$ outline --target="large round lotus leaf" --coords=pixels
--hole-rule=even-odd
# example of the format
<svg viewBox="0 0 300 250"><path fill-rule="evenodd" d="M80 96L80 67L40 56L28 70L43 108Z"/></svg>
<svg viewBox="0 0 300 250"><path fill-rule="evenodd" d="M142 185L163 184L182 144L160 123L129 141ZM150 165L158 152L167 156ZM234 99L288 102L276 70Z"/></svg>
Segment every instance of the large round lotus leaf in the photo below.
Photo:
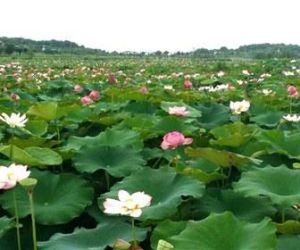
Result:
<svg viewBox="0 0 300 250"><path fill-rule="evenodd" d="M182 119L183 118L172 116L164 116L158 121L156 125L153 129L159 133L166 133L172 131L180 131L184 134L190 134L192 130L193 131L197 130L198 128L188 123L190 122L190 121Z"/></svg>
<svg viewBox="0 0 300 250"><path fill-rule="evenodd" d="M207 216L212 212L217 213L222 213L226 211L230 211L237 217L243 220L246 220L250 222L258 222L267 216L270 217L274 215L277 210L273 207L271 202L268 198L264 197L244 197L244 195L237 193L231 190L207 189L203 197L184 204L181 211L186 211L185 214L187 214L193 218L197 219L203 218Z"/></svg>
<svg viewBox="0 0 300 250"><path fill-rule="evenodd" d="M55 119L60 117L57 116L58 104L59 103L53 102L40 102L42 103L37 103L29 108L28 113L28 114L37 116L46 120L50 120Z"/></svg>
<svg viewBox="0 0 300 250"><path fill-rule="evenodd" d="M52 150L48 148L34 147L28 147L24 149L22 149L18 147L13 145L11 151L11 146L1 146L0 149L0 153L12 158L14 162L20 163L26 165L34 166L47 165L51 166L52 165L58 165L62 163L62 158L59 154Z"/></svg>
<svg viewBox="0 0 300 250"><path fill-rule="evenodd" d="M26 129L32 133L33 134L37 136L41 136L47 132L48 127L48 123L46 121L42 120L29 120L26 124Z"/></svg>
<svg viewBox="0 0 300 250"><path fill-rule="evenodd" d="M116 198L118 191L122 189L132 193L139 191L142 191L152 196L151 206L143 209L143 213L140 219L142 220L151 219L163 219L168 217L175 213L178 205L182 202L182 196L186 196L201 197L204 190L204 185L197 180L190 177L178 175L170 168L163 168L157 169L145 168L123 179L122 181L115 184L111 189L111 191L101 196L100 203L101 201L100 207L105 198Z"/></svg>
<svg viewBox="0 0 300 250"><path fill-rule="evenodd" d="M107 249L108 246L112 246L119 239L127 241L132 241L132 229L130 224L118 221L102 221L96 228L92 229L84 229L86 228L76 229L72 234L62 234L58 233L51 237L48 241L44 242L39 242L38 245L40 250L85 250L89 249L98 250L102 250ZM136 240L141 241L145 239L147 233L147 229L135 227L135 232Z"/></svg>
<svg viewBox="0 0 300 250"><path fill-rule="evenodd" d="M275 130L271 130L265 131L257 136L257 138L260 142L265 143L266 143L266 147L265 151L268 153L275 153L284 154L291 158L293 158L300 159L300 148L299 146L300 134L299 132L295 133L284 133L283 131L277 130L273 129Z"/></svg>
<svg viewBox="0 0 300 250"><path fill-rule="evenodd" d="M193 148L189 147L185 149L185 152L188 156L193 157L200 157L210 161L215 164L221 167L233 167L231 166L241 167L247 164L252 163L258 164L260 161L256 159L252 158L242 155L223 150L219 150L211 148Z"/></svg>
<svg viewBox="0 0 300 250"><path fill-rule="evenodd" d="M281 223L276 223L277 231L281 233L282 234L300 234L300 222L296 220L288 220Z"/></svg>
<svg viewBox="0 0 300 250"><path fill-rule="evenodd" d="M277 245L276 250L299 250L300 248L300 235L288 235L290 236L285 235L283 236L279 236L277 240Z"/></svg>
<svg viewBox="0 0 300 250"><path fill-rule="evenodd" d="M282 118L283 113L275 110L270 106L268 106L262 103L252 103L251 106L251 108L249 112L251 116L250 119L250 121L255 122L257 125L262 126L273 127L277 126L280 121Z"/></svg>
<svg viewBox="0 0 300 250"><path fill-rule="evenodd" d="M140 149L143 147L143 143L140 137L139 133L136 132L128 129L124 129L112 128L113 129L108 129L98 135L94 137L87 136L85 137L71 137L68 142L67 147L69 149L79 150L82 146L88 145L103 146L109 146L113 147L117 146L128 147L136 149Z"/></svg>
<svg viewBox="0 0 300 250"><path fill-rule="evenodd" d="M225 125L221 127L217 127L211 130L210 133L217 139L213 140L210 140L210 144L215 145L213 144L222 145L236 147L238 147L248 142L253 136L253 135L258 129L256 126L252 125L246 125L240 122L235 122L237 123Z"/></svg>
<svg viewBox="0 0 300 250"><path fill-rule="evenodd" d="M87 145L89 146L82 147L76 155L74 160L76 169L81 172L85 172L92 173L100 169L104 169L111 175L116 177L120 177L127 176L133 172L139 169L144 165L144 161L139 152L133 149L122 147L114 147L91 145Z"/></svg>
<svg viewBox="0 0 300 250"><path fill-rule="evenodd" d="M186 221L177 221L165 220L157 225L153 231L151 237L151 245L152 249L157 249L157 247L159 240L164 239L166 239L174 235L177 235L184 230L188 222Z"/></svg>
<svg viewBox="0 0 300 250"><path fill-rule="evenodd" d="M250 250L274 250L276 242L276 234L275 236L276 229L269 219L265 219L258 224L247 223L239 220L230 213L226 212L219 215L213 214L201 221L190 221L181 233L165 240L172 244L176 250L185 250L189 249L198 250L218 250L222 249L231 250L240 250L245 249Z"/></svg>
<svg viewBox="0 0 300 250"><path fill-rule="evenodd" d="M255 122L257 125L262 126L273 127L277 126L281 119L282 119L283 113L281 112L271 111L256 115L258 116L252 117L250 119L251 122Z"/></svg>
<svg viewBox="0 0 300 250"><path fill-rule="evenodd" d="M201 105L203 104L201 104L196 107L195 108L202 112L202 116L198 119L200 126L206 129L209 129L222 125L226 123L230 120L230 111L228 107L221 104L215 103L210 103L208 104Z"/></svg>
<svg viewBox="0 0 300 250"><path fill-rule="evenodd" d="M9 230L14 227L14 222L12 218L9 218L5 216L6 217L1 217L0 220L0 238Z"/></svg>
<svg viewBox="0 0 300 250"><path fill-rule="evenodd" d="M234 190L241 192L246 196L257 197L260 195L264 195L270 198L272 201L274 203L285 207L294 205L300 203L300 172L297 170L293 170L289 169L285 166L275 167L268 166L263 168L255 168L249 171L243 173L241 178L238 183L234 183Z"/></svg>
<svg viewBox="0 0 300 250"><path fill-rule="evenodd" d="M32 171L31 177L37 178L38 182L33 192L35 213L37 223L46 225L61 224L68 222L82 213L86 206L90 205L92 203L93 195L93 189L89 187L87 182L78 176L71 174L61 174L59 175L53 174L47 171ZM10 214L14 214L13 197L13 191L15 191L17 196L20 218L24 217L30 214L28 199L25 189L18 185L14 190L10 190L1 195L0 200L3 208L9 211Z"/></svg>

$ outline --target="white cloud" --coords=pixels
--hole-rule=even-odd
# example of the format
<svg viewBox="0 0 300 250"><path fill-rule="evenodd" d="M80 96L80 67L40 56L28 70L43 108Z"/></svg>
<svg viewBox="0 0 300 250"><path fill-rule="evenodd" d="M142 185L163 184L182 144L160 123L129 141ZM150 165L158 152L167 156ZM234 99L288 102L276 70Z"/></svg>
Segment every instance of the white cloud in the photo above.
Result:
<svg viewBox="0 0 300 250"><path fill-rule="evenodd" d="M70 40L86 46L108 50L130 51L147 51L164 50L175 51L179 50L188 51L198 47L215 48L226 46L232 48L241 45L255 43L285 43L300 44L300 36L296 33L298 29L298 12L300 5L299 0L180 0L37 0L6 0L1 2L0 29L0 36L19 37L19 36L36 39L51 39Z"/></svg>

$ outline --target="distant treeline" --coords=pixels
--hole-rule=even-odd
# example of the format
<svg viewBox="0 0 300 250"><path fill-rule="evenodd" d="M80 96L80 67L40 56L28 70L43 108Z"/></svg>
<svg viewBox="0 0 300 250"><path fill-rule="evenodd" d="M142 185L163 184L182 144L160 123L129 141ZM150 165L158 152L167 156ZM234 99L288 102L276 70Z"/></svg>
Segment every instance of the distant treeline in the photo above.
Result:
<svg viewBox="0 0 300 250"><path fill-rule="evenodd" d="M0 54L10 55L13 54L32 54L36 53L55 54L62 54L66 53L78 55L88 55L111 56L134 56L138 57L149 56L164 57L168 56L185 57L210 58L231 58L236 57L257 59L280 58L300 58L300 45L272 44L266 43L264 44L256 44L241 46L236 49L229 49L226 47L222 47L219 49L210 49L200 48L190 52L181 52L171 53L167 51L158 51L150 53L144 52L108 52L104 50L87 48L70 41L47 40L43 41L37 41L29 39L0 37Z"/></svg>

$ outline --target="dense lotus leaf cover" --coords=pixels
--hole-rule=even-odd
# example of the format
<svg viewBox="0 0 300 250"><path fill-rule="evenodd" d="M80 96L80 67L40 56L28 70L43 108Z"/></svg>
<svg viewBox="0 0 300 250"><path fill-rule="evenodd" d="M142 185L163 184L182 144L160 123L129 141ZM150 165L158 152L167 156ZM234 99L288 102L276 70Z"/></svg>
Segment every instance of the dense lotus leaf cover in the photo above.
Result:
<svg viewBox="0 0 300 250"><path fill-rule="evenodd" d="M284 59L252 60L205 60L172 56L152 57L99 58L95 55L86 57L38 55L30 59L13 55L14 59L2 55L0 60L0 249L8 250L17 249L16 229L20 228L22 249L32 249L32 220L29 200L32 200L39 249L52 250L109 249L123 244L123 248L166 250L175 249L236 250L296 250L299 244L300 184L299 162L300 158L300 61Z"/></svg>
<svg viewBox="0 0 300 250"><path fill-rule="evenodd" d="M263 168L253 168L253 169L243 173L241 178L238 183L234 183L234 189L245 194L246 196L255 197L262 195L269 197L273 203L282 207L286 207L294 205L300 203L300 188L299 184L300 180L300 173L298 170L294 170L290 169L285 166L275 167L268 166Z"/></svg>

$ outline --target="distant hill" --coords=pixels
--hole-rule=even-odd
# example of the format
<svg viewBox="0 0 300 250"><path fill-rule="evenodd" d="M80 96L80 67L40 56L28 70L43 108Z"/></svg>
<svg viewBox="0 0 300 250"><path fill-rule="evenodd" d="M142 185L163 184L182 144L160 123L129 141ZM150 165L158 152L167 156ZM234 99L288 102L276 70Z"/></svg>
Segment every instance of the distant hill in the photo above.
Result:
<svg viewBox="0 0 300 250"><path fill-rule="evenodd" d="M38 41L22 38L16 38L0 37L0 54L9 54L36 53L57 54L61 54L65 53L87 55L92 54L96 55L119 56L152 56L163 57L168 56L206 58L231 58L235 57L260 59L275 58L300 58L300 45L272 44L267 43L263 44L254 44L241 46L236 49L229 49L225 47L221 47L220 49L212 49L200 48L190 52L177 52L172 54L167 51L162 52L158 51L151 53L139 52L141 53L133 52L112 52L110 53L100 49L93 49L82 46L70 41L46 40Z"/></svg>
<svg viewBox="0 0 300 250"><path fill-rule="evenodd" d="M0 53L8 54L17 53L37 52L41 52L51 54L67 53L82 54L92 54L96 53L101 54L105 54L106 52L102 50L98 49L92 49L83 47L85 46L80 46L74 42L69 41L49 40L43 40L37 41L29 39L21 38L16 38L0 37Z"/></svg>

